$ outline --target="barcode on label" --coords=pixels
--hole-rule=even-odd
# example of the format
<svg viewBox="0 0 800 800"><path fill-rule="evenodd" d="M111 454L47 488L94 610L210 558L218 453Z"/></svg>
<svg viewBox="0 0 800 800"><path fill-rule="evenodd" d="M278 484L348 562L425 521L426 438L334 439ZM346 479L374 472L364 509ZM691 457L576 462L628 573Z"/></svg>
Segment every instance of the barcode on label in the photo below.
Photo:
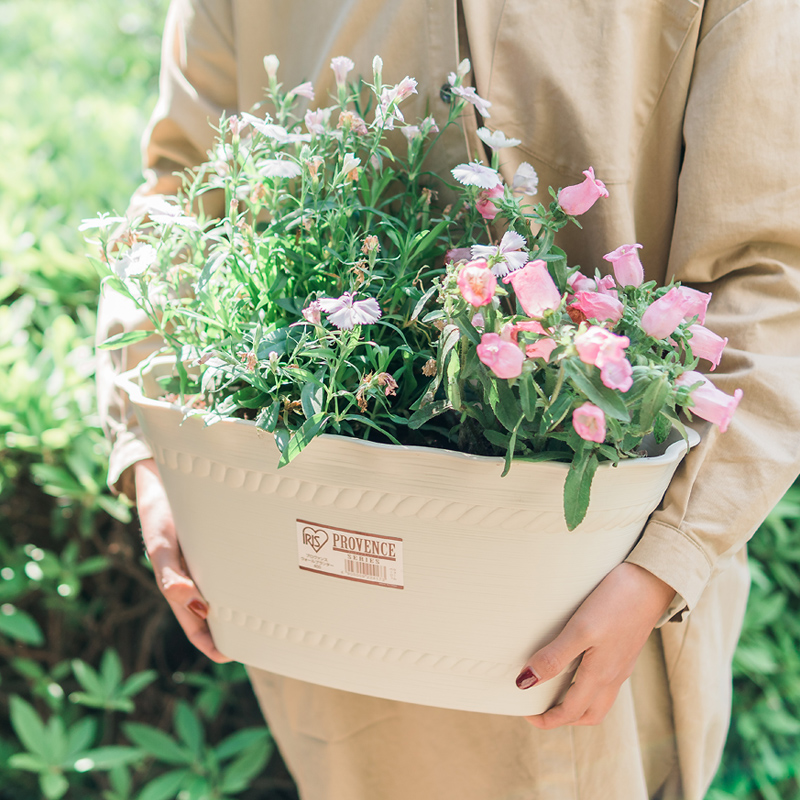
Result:
<svg viewBox="0 0 800 800"><path fill-rule="evenodd" d="M362 562L351 559L345 559L345 570L347 574L361 576L386 581L388 576L386 567L379 564L375 564Z"/></svg>

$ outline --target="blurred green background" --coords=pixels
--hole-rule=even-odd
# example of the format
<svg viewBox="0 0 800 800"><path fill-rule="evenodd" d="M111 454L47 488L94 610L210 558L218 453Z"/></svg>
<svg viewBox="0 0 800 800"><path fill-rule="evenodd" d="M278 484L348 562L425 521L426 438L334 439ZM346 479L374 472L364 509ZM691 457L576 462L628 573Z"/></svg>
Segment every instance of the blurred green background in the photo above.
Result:
<svg viewBox="0 0 800 800"><path fill-rule="evenodd" d="M189 646L153 583L129 508L105 490L107 447L96 421L92 345L98 283L77 225L100 210L123 210L140 177L139 139L155 100L160 41L167 0L0 0L0 408L0 800L66 797L78 800L198 800L216 798L287 799L296 796L239 665L213 666ZM733 722L725 758L708 800L796 800L800 795L800 486L792 488L751 543L753 587L744 633L736 656Z"/></svg>

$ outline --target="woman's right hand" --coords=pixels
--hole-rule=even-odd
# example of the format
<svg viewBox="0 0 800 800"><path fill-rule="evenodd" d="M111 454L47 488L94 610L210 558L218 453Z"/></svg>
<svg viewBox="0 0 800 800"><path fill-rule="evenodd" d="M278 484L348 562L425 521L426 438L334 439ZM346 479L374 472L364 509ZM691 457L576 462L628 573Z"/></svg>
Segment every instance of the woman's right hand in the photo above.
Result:
<svg viewBox="0 0 800 800"><path fill-rule="evenodd" d="M232 661L215 648L206 619L210 610L188 573L181 552L171 511L157 467L153 458L136 463L134 467L137 505L144 543L159 587L188 638L198 649L215 662L222 663Z"/></svg>

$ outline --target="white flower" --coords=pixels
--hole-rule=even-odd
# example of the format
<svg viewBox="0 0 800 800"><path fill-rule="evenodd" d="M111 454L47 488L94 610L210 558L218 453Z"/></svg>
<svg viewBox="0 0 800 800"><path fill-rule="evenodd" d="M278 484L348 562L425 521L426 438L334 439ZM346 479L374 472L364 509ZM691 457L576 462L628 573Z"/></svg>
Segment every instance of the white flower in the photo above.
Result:
<svg viewBox="0 0 800 800"><path fill-rule="evenodd" d="M518 191L527 195L536 195L538 188L538 176L533 166L526 162L522 162L519 166L513 178L512 187L514 191Z"/></svg>
<svg viewBox="0 0 800 800"><path fill-rule="evenodd" d="M465 185L470 185L477 186L483 189L491 189L501 184L502 180L500 176L496 171L477 162L473 162L465 164L461 164L450 170L456 180Z"/></svg>
<svg viewBox="0 0 800 800"><path fill-rule="evenodd" d="M492 268L493 274L498 277L503 277L509 273L522 268L528 261L528 252L522 249L526 244L526 240L519 234L513 231L507 231L503 236L499 245L495 246L475 245L471 246L471 255L474 260L488 260L493 257L502 256L501 260L497 261Z"/></svg>
<svg viewBox="0 0 800 800"><path fill-rule="evenodd" d="M280 63L278 58L275 54L264 56L263 64L268 77L272 80L276 80L277 71Z"/></svg>
<svg viewBox="0 0 800 800"><path fill-rule="evenodd" d="M302 171L301 166L295 162L287 159L265 159L259 165L259 173L266 178L271 178L275 177L282 178L294 178L300 175Z"/></svg>
<svg viewBox="0 0 800 800"><path fill-rule="evenodd" d="M383 60L379 55L375 55L372 64L373 74L375 78L376 88L381 88L376 85L379 83L383 68Z"/></svg>
<svg viewBox="0 0 800 800"><path fill-rule="evenodd" d="M451 92L460 97L473 105L481 116L485 118L490 118L488 110L492 103L480 97L472 87L452 86Z"/></svg>
<svg viewBox="0 0 800 800"><path fill-rule="evenodd" d="M147 201L145 208L147 214L152 221L158 224L167 226L172 225L176 225L181 228L193 230L198 230L199 226L195 218L184 213L180 206L161 197L156 196Z"/></svg>
<svg viewBox="0 0 800 800"><path fill-rule="evenodd" d="M157 253L155 248L151 245L141 242L136 242L124 256L116 260L113 264L113 271L121 280L127 283L133 277L141 275L157 261Z"/></svg>
<svg viewBox="0 0 800 800"><path fill-rule="evenodd" d="M310 141L311 137L310 134L296 134L290 133L283 127L279 125L267 122L244 111L240 116L254 128L265 136L282 144L302 142Z"/></svg>
<svg viewBox="0 0 800 800"><path fill-rule="evenodd" d="M319 306L328 316L328 320L339 329L352 329L355 324L370 324L376 322L381 317L381 310L377 301L373 298L368 298L364 300L354 301L354 294L347 292L337 299L325 298L318 300Z"/></svg>
<svg viewBox="0 0 800 800"><path fill-rule="evenodd" d="M459 78L464 78L470 72L471 68L471 64L469 59L465 57L459 64L456 71Z"/></svg>
<svg viewBox="0 0 800 800"><path fill-rule="evenodd" d="M355 156L351 153L346 153L343 159L342 166L342 173L346 175L350 173L358 167L361 163L361 159Z"/></svg>
<svg viewBox="0 0 800 800"><path fill-rule="evenodd" d="M521 140L514 138L507 138L505 134L501 131L490 131L487 127L482 127L477 130L478 137L494 151L505 148L515 147L521 144Z"/></svg>
<svg viewBox="0 0 800 800"><path fill-rule="evenodd" d="M79 231L82 231L101 228L104 229L110 226L122 223L126 221L126 217L110 216L107 214L102 214L95 218L88 218L83 220L78 228Z"/></svg>
<svg viewBox="0 0 800 800"><path fill-rule="evenodd" d="M421 131L419 126L407 125L402 128L401 130L403 134L409 142L413 141L416 138L421 135Z"/></svg>

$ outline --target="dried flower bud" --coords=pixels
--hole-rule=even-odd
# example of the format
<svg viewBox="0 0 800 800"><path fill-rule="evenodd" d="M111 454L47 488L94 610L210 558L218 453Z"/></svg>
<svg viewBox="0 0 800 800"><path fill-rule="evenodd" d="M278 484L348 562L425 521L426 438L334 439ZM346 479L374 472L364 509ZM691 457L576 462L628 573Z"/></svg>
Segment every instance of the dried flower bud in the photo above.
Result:
<svg viewBox="0 0 800 800"><path fill-rule="evenodd" d="M431 377L435 375L437 371L437 364L436 359L431 358L422 366L422 374L427 377Z"/></svg>
<svg viewBox="0 0 800 800"><path fill-rule="evenodd" d="M368 235L364 240L361 250L365 255L370 253L379 251L380 247L377 235Z"/></svg>

